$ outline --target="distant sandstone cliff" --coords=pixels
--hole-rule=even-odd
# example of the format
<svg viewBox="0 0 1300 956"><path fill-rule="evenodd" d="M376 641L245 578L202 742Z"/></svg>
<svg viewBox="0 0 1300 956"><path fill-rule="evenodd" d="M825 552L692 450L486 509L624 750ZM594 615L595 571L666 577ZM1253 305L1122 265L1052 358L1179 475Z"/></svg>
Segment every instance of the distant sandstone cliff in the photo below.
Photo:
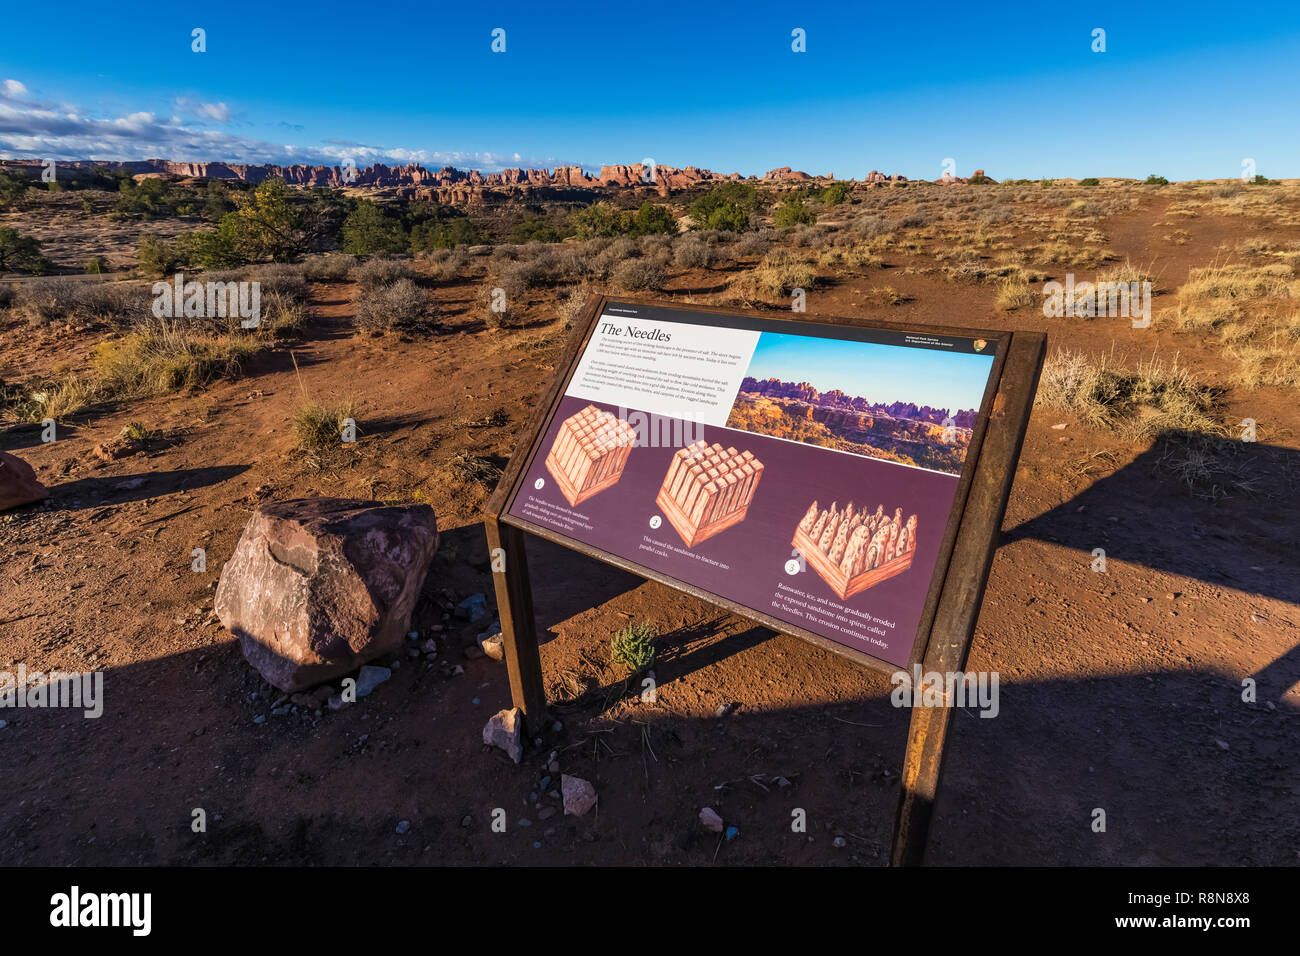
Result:
<svg viewBox="0 0 1300 956"><path fill-rule="evenodd" d="M858 427L870 428L870 416L880 416L941 425L950 415L950 409L896 402L888 404L872 403L859 396L850 396L837 389L822 393L809 383L784 382L774 378L761 380L745 376L739 391L768 397L794 400L815 407L808 410L808 417L821 421L840 422L851 418L858 421L853 415L827 415L826 410L842 410L846 413L862 413ZM951 414L953 424L958 428L967 429L972 428L978 414L976 410L959 410Z"/></svg>
<svg viewBox="0 0 1300 956"><path fill-rule="evenodd" d="M771 170L762 177L723 174L692 166L680 168L665 165L623 164L601 166L598 176L585 172L581 166L558 166L551 170L515 168L489 173L446 166L435 171L415 163L397 166L378 164L361 169L348 170L339 166L247 164L212 162L182 162L152 159L122 162L77 161L59 162L59 169L66 172L87 171L95 167L129 170L134 175L164 175L206 179L232 179L255 183L278 177L293 185L329 187L390 188L416 195L420 193L450 197L467 197L482 187L507 189L560 188L641 187L662 193L702 184L744 180L786 183L833 181L832 176L814 176L786 167ZM0 160L0 168L11 167L39 170L40 160ZM873 170L863 181L870 183L905 182L907 177L883 175Z"/></svg>

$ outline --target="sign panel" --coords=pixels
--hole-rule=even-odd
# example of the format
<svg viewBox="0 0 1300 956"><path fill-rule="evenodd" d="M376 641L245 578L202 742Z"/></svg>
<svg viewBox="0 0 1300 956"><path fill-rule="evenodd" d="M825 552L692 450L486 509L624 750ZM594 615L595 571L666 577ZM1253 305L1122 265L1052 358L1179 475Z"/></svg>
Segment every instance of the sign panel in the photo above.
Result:
<svg viewBox="0 0 1300 956"><path fill-rule="evenodd" d="M991 395L998 338L819 323L606 302L506 508L506 514L553 536L685 584L783 624L896 667L911 662L927 599L943 570L944 545Z"/></svg>

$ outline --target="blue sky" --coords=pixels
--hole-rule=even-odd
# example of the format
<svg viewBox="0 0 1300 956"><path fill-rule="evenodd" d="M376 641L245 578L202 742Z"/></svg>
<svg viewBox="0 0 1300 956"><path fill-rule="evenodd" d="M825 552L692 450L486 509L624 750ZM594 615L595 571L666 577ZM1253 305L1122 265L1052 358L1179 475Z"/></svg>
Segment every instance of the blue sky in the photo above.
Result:
<svg viewBox="0 0 1300 956"><path fill-rule="evenodd" d="M746 374L758 379L775 378L788 382L808 382L822 392L838 388L851 396L860 396L874 403L910 402L953 411L979 408L992 362L992 356L762 332Z"/></svg>
<svg viewBox="0 0 1300 956"><path fill-rule="evenodd" d="M936 179L950 158L960 176L982 167L994 178L1161 174L1175 179L1236 177L1247 157L1272 178L1300 174L1300 3L1212 4L1198 0L1144 12L1131 4L939 4L908 8L851 4L560 4L221 5L219 9L76 1L57 5L9 4L0 43L0 155L287 162L419 162L491 169L515 165L600 164L643 160L757 174L779 165L856 179L872 170ZM191 52L193 27L207 30L207 53ZM506 29L506 53L489 50L494 27ZM791 52L791 30L807 32L807 53ZM1092 53L1093 29L1106 30L1106 52Z"/></svg>

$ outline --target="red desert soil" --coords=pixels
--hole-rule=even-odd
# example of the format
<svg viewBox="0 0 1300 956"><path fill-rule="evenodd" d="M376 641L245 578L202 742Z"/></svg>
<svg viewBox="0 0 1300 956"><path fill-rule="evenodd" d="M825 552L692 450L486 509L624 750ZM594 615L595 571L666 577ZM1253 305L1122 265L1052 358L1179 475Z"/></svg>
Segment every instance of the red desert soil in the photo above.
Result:
<svg viewBox="0 0 1300 956"><path fill-rule="evenodd" d="M473 625L442 614L472 592L492 593L479 508L489 488L457 479L446 462L463 451L503 464L554 365L563 337L546 305L527 329L494 332L463 316L435 335L413 338L353 336L349 287L319 285L305 339L263 355L236 381L103 414L45 446L31 427L5 433L2 446L25 457L54 492L48 504L0 519L0 668L105 669L105 716L93 721L67 711L8 711L0 735L0 864L882 864L887 860L908 713L890 706L888 677L541 541L530 553L548 687L558 721L516 766L479 742L484 721L510 702L504 664L463 655L490 618ZM1215 501L1193 497L1160 467L1160 449L1125 442L1045 408L1034 412L968 667L1001 674L999 716L956 713L928 859L939 864L1295 864L1300 843L1297 730L1300 691L1296 403L1279 389L1260 389L1237 397L1228 412L1260 422L1261 443L1245 449L1261 490ZM438 639L438 661L411 658L368 698L343 710L270 717L274 697L209 612L219 571L257 500L315 494L409 500L419 490L434 507L444 536L412 628ZM1129 328L1126 319L1043 320L1036 309L1000 313L989 288L885 271L813 293L809 311L935 324L1046 328L1050 346L1104 348L1222 368L1214 347L1189 335ZM1195 244L1170 250L1148 210L1109 223L1110 247L1139 263L1161 256L1159 289L1173 289L1223 238L1202 219ZM294 454L291 415L305 394L315 401L356 401L358 446L321 470ZM642 705L608 661L609 635L629 620L646 618L667 635L657 667L658 703ZM595 783L599 808L582 819L565 818L543 777L552 750L563 771ZM167 436L137 456L102 464L90 450L135 419ZM24 355L85 354L74 333L35 332L16 322L2 333ZM887 282L915 298L897 307L861 306L866 289ZM708 805L741 833L725 843L696 821ZM454 284L437 295L463 310L474 290ZM717 279L700 273L671 284L678 290L710 288ZM1108 573L1091 571L1092 548L1106 548ZM207 573L189 570L194 547L207 549ZM190 832L193 809L207 811L208 833ZM788 789L752 782L760 773L789 778ZM807 811L808 833L790 832L794 809ZM1241 701L1245 677L1258 681L1258 702ZM508 832L491 832L493 809L506 810ZM1106 810L1107 832L1091 832L1093 808Z"/></svg>

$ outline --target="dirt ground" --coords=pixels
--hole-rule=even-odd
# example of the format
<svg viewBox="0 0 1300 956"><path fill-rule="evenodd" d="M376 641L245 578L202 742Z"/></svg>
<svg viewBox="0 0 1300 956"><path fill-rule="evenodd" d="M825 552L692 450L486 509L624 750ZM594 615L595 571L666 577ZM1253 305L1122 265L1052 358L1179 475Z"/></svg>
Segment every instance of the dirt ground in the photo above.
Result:
<svg viewBox="0 0 1300 956"><path fill-rule="evenodd" d="M524 328L492 331L464 312L475 289L453 282L435 292L450 316L437 335L353 335L348 284L316 284L306 334L261 355L234 382L95 414L46 445L32 425L0 432L0 447L26 458L53 492L48 503L0 517L0 669L105 670L105 715L95 720L65 711L7 711L0 733L0 864L662 864L882 865L887 862L908 713L890 706L888 677L542 541L530 543L545 675L557 725L529 745L519 766L481 744L482 724L510 701L504 664L464 655L493 617L467 623L449 612L470 593L493 594L479 509L491 488L456 476L447 461L464 451L503 465L549 377L566 335L549 302L536 302ZM928 858L935 864L1294 864L1300 861L1300 504L1295 393L1266 387L1228 397L1227 416L1258 421L1261 441L1242 450L1259 490L1216 500L1192 496L1163 466L1159 443L1131 443L1047 409L1034 410L968 667L1000 673L1000 715L956 714ZM435 509L443 538L411 628L438 640L437 660L404 655L393 677L355 707L269 716L275 697L210 612L219 572L257 501L314 495L410 500L417 488ZM927 324L1045 329L1055 347L1173 356L1213 374L1225 361L1209 340L1159 327L1135 331L1125 319L1071 320L997 310L991 289L904 271L905 260L887 255L886 279L910 298L896 307L863 304L882 277L842 276L809 295L807 311ZM1105 224L1119 257L1159 263L1157 293L1171 289L1248 225L1204 218L1187 245L1164 243L1159 199ZM360 440L322 470L293 452L292 410L304 399L355 402ZM650 619L663 634L656 704L642 704L608 660L609 635L631 619ZM60 327L35 328L15 319L0 331L6 365L15 376L85 359L90 340ZM595 783L599 809L580 820L562 816L550 754L564 771ZM162 432L135 456L104 463L90 451L136 419ZM707 295L717 276L689 272L670 281L667 297L686 302ZM723 842L696 821L701 807L712 806L740 835ZM194 808L207 811L207 833L190 831ZM206 549L207 572L191 571L191 550ZM1091 571L1094 547L1107 552L1107 573ZM1257 681L1258 700L1242 702L1242 679ZM506 833L490 829L495 809L506 811ZM792 813L802 809L808 832L791 832ZM1091 829L1096 807L1106 810L1106 832Z"/></svg>

